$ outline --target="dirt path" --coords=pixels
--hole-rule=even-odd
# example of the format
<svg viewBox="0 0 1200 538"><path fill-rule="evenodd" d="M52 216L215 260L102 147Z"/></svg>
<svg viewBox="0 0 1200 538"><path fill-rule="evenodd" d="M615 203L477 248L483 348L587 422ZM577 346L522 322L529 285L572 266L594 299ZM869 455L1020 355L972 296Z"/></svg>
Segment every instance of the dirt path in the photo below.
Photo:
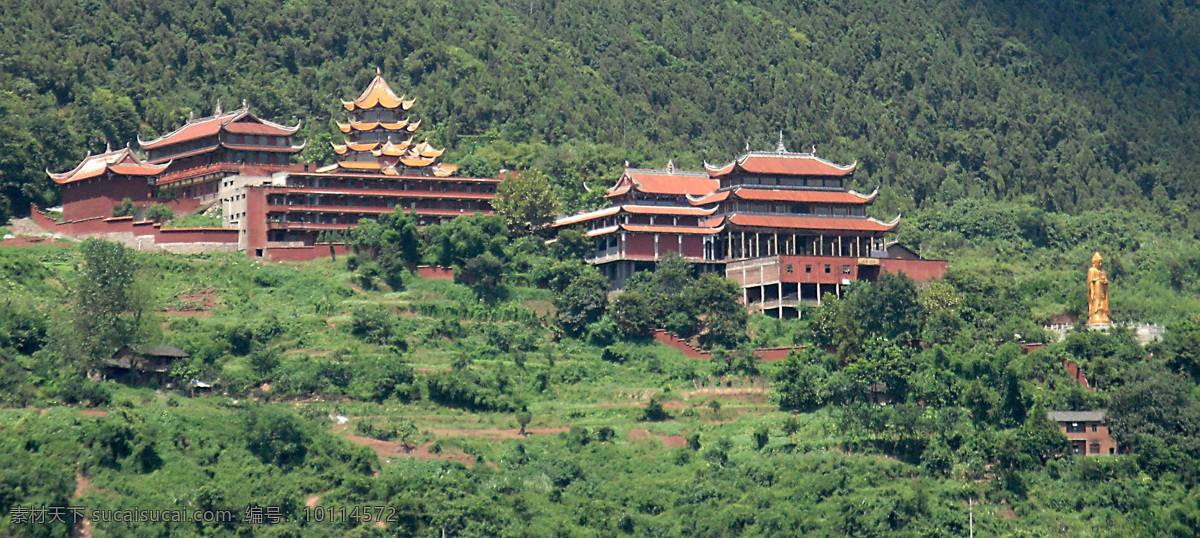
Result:
<svg viewBox="0 0 1200 538"><path fill-rule="evenodd" d="M13 235L22 236L50 237L53 234L39 226L30 218L24 218L12 219L6 226L11 230Z"/></svg>
<svg viewBox="0 0 1200 538"><path fill-rule="evenodd" d="M519 429L498 429L494 428L482 429L451 429L429 428L421 430L442 437L480 437L492 439L511 439L520 438ZM569 431L568 427L559 427L557 428L526 428L526 435L540 435L555 434Z"/></svg>
<svg viewBox="0 0 1200 538"><path fill-rule="evenodd" d="M686 447L686 438L682 435L657 435L640 428L632 428L626 438L628 440L633 440L653 438L659 439L662 443L664 448L672 449Z"/></svg>

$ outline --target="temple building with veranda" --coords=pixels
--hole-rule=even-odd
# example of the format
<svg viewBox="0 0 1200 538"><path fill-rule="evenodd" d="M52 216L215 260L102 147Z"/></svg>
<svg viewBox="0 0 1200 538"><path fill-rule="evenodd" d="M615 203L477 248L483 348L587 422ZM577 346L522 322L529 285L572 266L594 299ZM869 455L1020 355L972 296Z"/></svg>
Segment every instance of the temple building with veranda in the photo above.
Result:
<svg viewBox="0 0 1200 538"><path fill-rule="evenodd" d="M36 207L33 216L51 231L69 235L100 235L125 232L162 243L193 243L246 252L250 256L271 259L304 259L326 255L331 251L313 246L324 231L346 231L359 221L401 208L416 213L420 225L437 224L463 214L489 213L499 178L471 178L457 175L457 166L441 161L444 150L418 139L421 120L409 116L417 100L396 95L377 69L374 79L355 100L341 102L347 113L346 123L337 123L344 141L332 145L338 160L327 166L292 162L306 144L294 139L300 125L286 126L257 117L245 102L236 110L222 111L219 104L211 117L190 118L183 126L152 141L137 140L143 157L129 147L88 156L73 170L49 174L62 193L62 221L52 221ZM167 229L144 219L146 207L159 203L185 213L220 207L223 228ZM137 208L134 216L114 217L112 211L128 197Z"/></svg>
<svg viewBox="0 0 1200 538"><path fill-rule="evenodd" d="M775 151L749 151L723 166L704 165L704 172L679 171L669 162L664 170L626 169L607 193L609 207L556 219L554 228L576 228L593 241L596 249L588 257L618 288L636 271L652 269L656 262L672 252L694 263L703 271L719 271L742 286L744 303L755 309L780 317L797 316L801 303L820 305L826 293L842 296L844 286L859 280L874 280L882 273L904 273L918 281L940 278L948 267L945 260L927 260L887 238L899 226L900 216L884 221L868 216L866 209L876 199L878 189L866 195L847 188L857 164L839 165L812 154L787 151L781 136Z"/></svg>

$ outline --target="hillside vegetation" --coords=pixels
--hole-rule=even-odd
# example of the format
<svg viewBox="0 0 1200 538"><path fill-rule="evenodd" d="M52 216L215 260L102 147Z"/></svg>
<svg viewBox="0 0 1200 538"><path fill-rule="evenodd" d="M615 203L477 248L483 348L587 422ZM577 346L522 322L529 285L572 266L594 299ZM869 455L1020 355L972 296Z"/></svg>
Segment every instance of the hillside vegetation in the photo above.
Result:
<svg viewBox="0 0 1200 538"><path fill-rule="evenodd" d="M341 99L356 96L379 66L397 90L420 98L417 113L471 174L539 167L559 183L571 210L589 204L582 184L606 185L626 159L636 166L662 166L669 156L689 169L731 158L748 142L756 149L772 148L780 130L791 149L810 149L838 162L859 161L858 184L865 189L883 185L881 211L894 214L966 197L1017 201L1068 214L1112 205L1170 215L1179 226L1195 229L1198 121L1193 111L1200 97L1200 8L1181 1L904 2L648 2L609 0L588 3L487 1L330 3L317 0L184 2L8 1L0 14L0 188L12 212L25 212L29 201L51 203L56 195L41 170L71 168L85 153L173 130L191 114L208 115L219 98L228 109L246 99L264 116L282 121L305 120L311 160L327 160Z"/></svg>
<svg viewBox="0 0 1200 538"><path fill-rule="evenodd" d="M499 217L468 217L417 232L412 217L395 213L352 233L355 255L298 264L263 264L233 253L184 256L132 251L96 240L0 249L0 533L17 536L65 535L71 524L33 525L14 520L15 509L45 505L105 510L186 508L232 511L234 522L178 524L91 521L93 534L301 534L309 536L569 534L744 535L770 534L962 536L972 502L977 533L1059 535L1105 529L1116 535L1194 536L1199 518L1196 429L1200 424L1200 317L1173 322L1166 340L1143 349L1128 330L1072 332L1064 341L1024 356L1017 338L1044 339L1036 317L1054 284L963 261L944 280L921 288L903 276L852 286L847 296L786 322L746 314L728 280L690 275L687 262L669 258L608 301L604 278L578 260L577 240L565 234L551 249L535 238L510 237ZM1114 436L1129 453L1101 458L1066 457L1066 439L1045 418L1045 410L1108 408ZM127 384L86 379L119 345L174 344L189 353L160 381ZM712 347L712 360L690 359L646 336L659 325ZM418 258L454 264L461 283L417 278L402 265ZM758 363L753 347L801 346L783 362ZM278 507L279 521L255 527L245 521L247 506ZM1062 370L1063 359L1076 360L1099 390L1084 390ZM189 397L178 389L194 378L217 384L213 392ZM388 521L353 515L315 520L315 509L351 514L365 506ZM870 404L879 382L887 385L893 405ZM971 236L971 253L1006 247Z"/></svg>

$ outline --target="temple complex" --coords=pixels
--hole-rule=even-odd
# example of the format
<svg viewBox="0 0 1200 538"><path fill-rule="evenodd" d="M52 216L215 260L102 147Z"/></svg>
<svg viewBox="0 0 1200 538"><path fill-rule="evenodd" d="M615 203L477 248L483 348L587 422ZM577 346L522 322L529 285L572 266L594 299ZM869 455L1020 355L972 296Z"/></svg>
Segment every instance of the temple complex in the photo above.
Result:
<svg viewBox="0 0 1200 538"><path fill-rule="evenodd" d="M552 226L578 228L595 241L596 249L587 261L597 265L619 288L634 271L649 269L665 254L673 251L698 264L701 270L719 270L742 286L746 304L781 317L796 314L801 303L819 304L826 292L840 296L844 285L856 280L872 280L882 272L903 272L920 281L942 276L947 264L942 260L923 260L909 250L889 243L888 236L899 225L899 216L885 222L867 215L866 208L876 199L877 191L865 195L847 188L857 164L838 165L809 153L796 153L786 150L781 140L775 151L749 152L722 166L705 165L705 172L682 172L669 163L665 170L626 169L607 195L612 205L601 210L560 218Z"/></svg>
<svg viewBox="0 0 1200 538"><path fill-rule="evenodd" d="M444 150L432 146L427 140L415 141L422 121L409 116L417 100L397 96L377 70L374 78L356 100L341 102L348 114L347 123L338 123L344 141L332 145L337 161L326 166L292 162L306 144L293 139L301 124L289 127L257 117L244 101L241 108L226 112L218 106L213 116L189 120L177 130L150 141L138 140L144 160L128 148L88 157L74 170L49 176L63 187L63 219L54 227L62 233L81 235L111 232L120 218L112 217L113 209L128 197L138 208L135 224L149 204L163 203L178 213L220 209L224 229L212 234L227 242L235 230L237 248L256 258L276 252L295 260L297 251L311 250L322 231L346 231L360 220L402 208L416 213L420 225L437 224L463 214L491 213L490 201L501 179L457 177L457 166L440 160Z"/></svg>

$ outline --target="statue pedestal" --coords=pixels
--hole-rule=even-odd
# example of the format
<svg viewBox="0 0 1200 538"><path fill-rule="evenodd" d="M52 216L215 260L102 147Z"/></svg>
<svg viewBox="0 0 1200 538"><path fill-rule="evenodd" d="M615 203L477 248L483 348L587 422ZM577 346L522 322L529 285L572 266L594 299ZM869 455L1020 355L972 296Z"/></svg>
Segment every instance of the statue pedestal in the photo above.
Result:
<svg viewBox="0 0 1200 538"><path fill-rule="evenodd" d="M1085 327L1089 330L1099 330L1101 331L1110 329L1115 326L1111 323L1088 323Z"/></svg>

